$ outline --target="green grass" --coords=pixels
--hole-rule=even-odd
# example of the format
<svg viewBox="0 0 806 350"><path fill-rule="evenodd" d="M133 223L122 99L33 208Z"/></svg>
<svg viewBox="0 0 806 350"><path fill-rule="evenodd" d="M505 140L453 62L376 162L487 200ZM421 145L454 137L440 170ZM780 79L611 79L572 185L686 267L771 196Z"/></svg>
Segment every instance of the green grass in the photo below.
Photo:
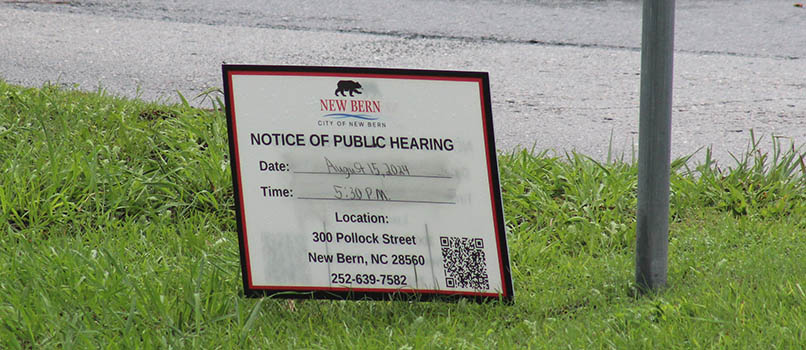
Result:
<svg viewBox="0 0 806 350"><path fill-rule="evenodd" d="M40 89L21 88L0 82L0 349L103 349L379 348L402 349L577 348L649 349L654 348L799 349L806 341L806 166L800 149L778 145L771 154L758 154L754 137L747 152L727 169L708 160L696 166L680 159L674 163L668 290L645 296L635 292L633 272L637 166L620 162L599 163L576 153L560 159L526 151L498 155L516 294L514 306L501 303L304 300L291 307L285 300L243 298L229 169L225 119L219 111L192 109L187 103L165 106L46 86Z"/></svg>

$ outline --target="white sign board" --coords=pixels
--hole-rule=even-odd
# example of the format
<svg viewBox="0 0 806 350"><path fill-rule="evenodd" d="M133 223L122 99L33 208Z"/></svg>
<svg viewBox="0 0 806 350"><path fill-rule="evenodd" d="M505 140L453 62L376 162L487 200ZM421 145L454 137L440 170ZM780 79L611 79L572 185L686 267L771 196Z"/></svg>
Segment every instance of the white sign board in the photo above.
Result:
<svg viewBox="0 0 806 350"><path fill-rule="evenodd" d="M352 298L384 298L396 293L423 296L445 295L511 299L513 295L495 152L488 77L486 73L354 68L223 65L223 73L245 294L252 296L276 294L293 297Z"/></svg>

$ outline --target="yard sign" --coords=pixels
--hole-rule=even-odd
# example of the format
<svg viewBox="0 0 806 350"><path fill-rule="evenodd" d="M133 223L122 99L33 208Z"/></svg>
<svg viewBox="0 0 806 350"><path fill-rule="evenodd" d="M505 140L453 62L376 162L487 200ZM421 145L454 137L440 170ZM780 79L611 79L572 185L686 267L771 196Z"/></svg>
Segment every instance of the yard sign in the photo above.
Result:
<svg viewBox="0 0 806 350"><path fill-rule="evenodd" d="M356 68L223 65L223 75L244 289L248 296L273 295L291 297L346 298L385 298L403 295L430 297L438 295L512 299L513 294L498 177L487 73Z"/></svg>

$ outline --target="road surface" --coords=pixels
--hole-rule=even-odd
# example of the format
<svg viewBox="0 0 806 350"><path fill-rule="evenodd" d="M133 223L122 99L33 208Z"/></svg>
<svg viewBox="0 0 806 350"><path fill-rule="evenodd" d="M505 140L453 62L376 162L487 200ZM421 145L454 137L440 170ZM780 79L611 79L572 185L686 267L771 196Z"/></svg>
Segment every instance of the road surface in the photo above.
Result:
<svg viewBox="0 0 806 350"><path fill-rule="evenodd" d="M273 1L257 2L245 0L215 1L18 1L0 0L0 78L12 83L38 87L47 82L89 90L101 88L115 95L170 102L177 101L177 91L190 98L209 88L221 86L221 63L354 66L489 71L498 150L524 149L547 150L558 155L575 150L602 161L614 156L630 161L637 151L641 23L641 5L639 1L517 0L481 1ZM731 155L744 153L752 130L767 151L773 135L785 144L806 144L806 9L793 6L797 1L763 0L678 0L676 15L676 45L672 148L673 158L698 152L694 159L702 159L704 147L713 147L715 157L725 166L732 165Z"/></svg>

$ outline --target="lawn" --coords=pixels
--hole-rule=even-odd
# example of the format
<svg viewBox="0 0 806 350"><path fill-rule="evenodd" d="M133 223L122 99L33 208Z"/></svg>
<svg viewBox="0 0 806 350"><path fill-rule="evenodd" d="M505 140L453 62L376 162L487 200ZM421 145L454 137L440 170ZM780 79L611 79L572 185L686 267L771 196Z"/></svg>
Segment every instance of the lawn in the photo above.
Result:
<svg viewBox="0 0 806 350"><path fill-rule="evenodd" d="M590 348L639 349L661 348L800 349L806 340L806 153L780 140L771 154L757 152L755 137L748 141L748 150L732 164L717 164L708 159L695 165L683 158L673 162L668 288L655 294L639 294L633 282L637 165L618 160L598 162L577 153L560 157L524 150L498 154L515 292L515 303L458 301L359 301L256 299L243 297L228 156L226 122L214 91L206 95L209 109L192 108L189 103L167 105L117 98L100 91L89 93L49 85L38 89L16 87L0 81L0 349L183 349L343 349L391 349Z"/></svg>

